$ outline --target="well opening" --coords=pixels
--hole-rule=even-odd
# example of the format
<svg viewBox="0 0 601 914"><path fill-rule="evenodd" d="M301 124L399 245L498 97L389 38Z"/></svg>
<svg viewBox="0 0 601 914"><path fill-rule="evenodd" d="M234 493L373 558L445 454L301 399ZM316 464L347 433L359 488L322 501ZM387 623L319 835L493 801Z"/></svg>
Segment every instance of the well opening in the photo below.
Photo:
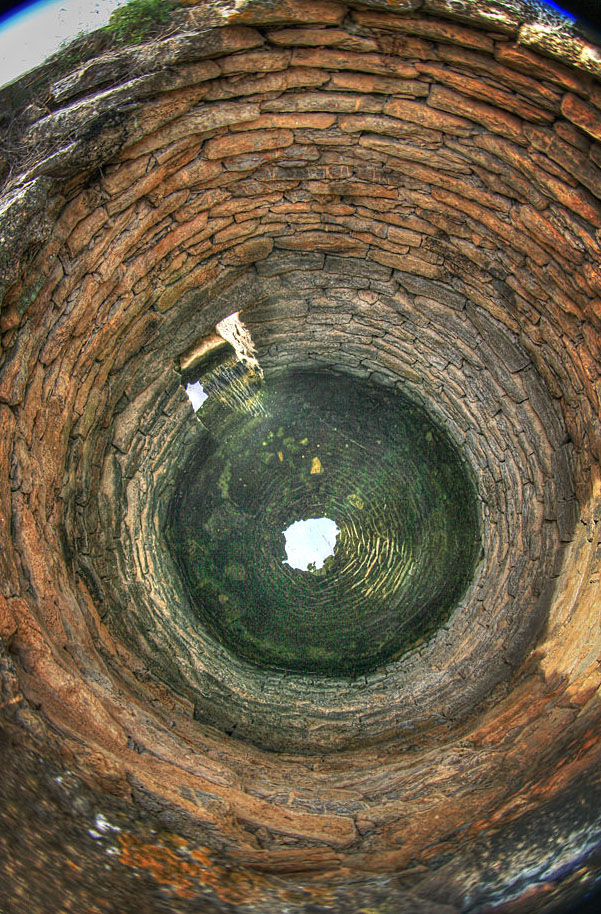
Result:
<svg viewBox="0 0 601 914"><path fill-rule="evenodd" d="M51 66L3 93L28 156L7 172L2 199L0 417L0 600L4 732L55 776L74 778L66 802L113 803L124 841L115 843L114 886L136 865L150 906L160 884L174 910L189 894L218 911L328 903L343 911L389 903L448 913L440 888L452 885L455 911L511 904L526 891L559 906L594 884L595 866L584 864L581 883L557 878L551 851L575 847L565 873L598 845L597 813L582 797L594 795L599 711L599 360L601 103L599 49L554 13L519 2L300 3L251 1L232 10L219 3L180 7L171 32L136 48L106 49L65 76ZM289 610L318 604L329 574L354 567L348 590L381 588L387 599L358 623L334 586L328 598L332 622L316 629L294 612L265 629L266 581ZM311 518L329 518L337 527L330 555L295 569L286 550L286 530ZM403 576L417 580L412 603L425 613L419 632L384 631ZM328 390L346 417L342 439L302 432L306 399L338 429ZM423 412L431 418L404 470L396 463ZM96 904L97 857L73 894ZM268 545L252 512L262 503L273 522ZM61 887L42 873L39 911ZM299 505L285 509L292 478L304 484ZM46 846L50 826L29 833L29 848ZM195 406L185 389L200 382L209 399ZM241 514L250 519L242 546L232 554ZM245 477L219 443L238 445ZM381 527L395 490L397 526ZM287 406L285 421L269 399L272 390ZM449 494L457 496L445 521L439 509ZM26 883L26 852L12 877ZM403 502L402 473L417 481ZM174 543L174 526L188 537L184 550ZM351 439L363 462L344 456ZM409 425L392 432L403 410Z"/></svg>

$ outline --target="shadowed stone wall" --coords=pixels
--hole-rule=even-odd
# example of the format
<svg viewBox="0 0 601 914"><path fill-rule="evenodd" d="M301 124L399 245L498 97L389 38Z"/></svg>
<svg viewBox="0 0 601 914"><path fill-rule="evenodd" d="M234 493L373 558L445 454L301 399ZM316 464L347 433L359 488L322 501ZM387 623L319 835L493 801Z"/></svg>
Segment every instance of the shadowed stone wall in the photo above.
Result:
<svg viewBox="0 0 601 914"><path fill-rule="evenodd" d="M557 910L590 887L598 869L579 862L599 844L599 594L601 211L601 51L548 11L509 1L398 0L345 5L318 0L250 0L247 4L185 4L166 35L138 48L105 49L67 74L49 64L3 92L8 143L1 209L0 546L3 724L12 776L44 757L44 774L31 773L31 791L50 805L45 819L24 799L7 804L5 892L16 910L57 910L65 891L99 911L128 910L123 891L136 871L142 910L186 910L202 898L207 910L357 909L438 912L483 910L495 901L509 912ZM219 321L237 310L250 330L266 377L283 367L327 367L405 391L433 414L459 447L477 485L484 554L472 585L447 625L430 642L374 673L351 681L266 673L228 654L196 624L164 539L165 516L181 464L197 445L200 432L182 385L182 365ZM99 830L93 851L63 850L80 872L72 884L52 866L30 879L19 863L58 839L61 804L84 821L109 808L121 831ZM29 822L27 840L14 844L20 820ZM56 777L64 778L68 799L56 799Z"/></svg>

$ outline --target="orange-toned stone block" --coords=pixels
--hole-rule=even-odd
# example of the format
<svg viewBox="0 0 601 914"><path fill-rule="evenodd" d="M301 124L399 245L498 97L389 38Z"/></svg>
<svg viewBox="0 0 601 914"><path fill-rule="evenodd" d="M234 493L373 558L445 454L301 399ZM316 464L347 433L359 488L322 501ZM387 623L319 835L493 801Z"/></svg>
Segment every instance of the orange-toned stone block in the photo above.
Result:
<svg viewBox="0 0 601 914"><path fill-rule="evenodd" d="M237 239L253 233L257 228L259 224L257 220L246 222L234 222L227 227L213 234L212 239L215 245L225 245Z"/></svg>
<svg viewBox="0 0 601 914"><path fill-rule="evenodd" d="M6 405L0 403L0 576L0 591L9 596L19 584L14 559L12 541L11 518L12 509L10 477L13 449L13 441L16 423L13 411ZM0 634L6 637L9 633L4 624Z"/></svg>
<svg viewBox="0 0 601 914"><path fill-rule="evenodd" d="M578 96L567 92L562 101L561 110L563 115L574 124L579 127L596 140L601 140L601 111L597 108L588 104Z"/></svg>
<svg viewBox="0 0 601 914"><path fill-rule="evenodd" d="M281 0L275 5L269 0L260 0L233 14L232 20L241 23L268 25L316 23L322 25L338 25L345 17L347 9L344 5L328 0Z"/></svg>
<svg viewBox="0 0 601 914"><path fill-rule="evenodd" d="M338 126L344 134L369 133L402 138L414 138L423 144L428 143L433 146L442 144L442 132L421 126L411 121L403 121L394 117L375 115L344 115L339 118Z"/></svg>
<svg viewBox="0 0 601 914"><path fill-rule="evenodd" d="M552 251L556 251L569 261L577 264L582 263L584 254L580 248L570 244L564 232L560 231L551 221L533 207L527 205L521 207L512 214L513 223L519 223L544 245Z"/></svg>
<svg viewBox="0 0 601 914"><path fill-rule="evenodd" d="M232 197L216 204L209 212L209 217L212 219L217 217L230 216L238 216L242 213L247 213L265 209L283 199L281 193L258 195L249 199L248 197Z"/></svg>
<svg viewBox="0 0 601 914"><path fill-rule="evenodd" d="M150 135L170 122L186 114L206 96L210 86L204 83L164 94L156 101L150 101L142 109L136 123L136 136ZM205 79L216 79L220 74L220 68L214 63L210 61L203 64L207 71Z"/></svg>
<svg viewBox="0 0 601 914"><path fill-rule="evenodd" d="M518 250L523 252L539 265L543 266L547 264L551 258L549 253L545 251L533 241L529 233L523 233L518 231L510 224L488 209L450 191L434 188L432 193L435 199L448 204L466 215L470 216L491 231L498 244L500 239Z"/></svg>
<svg viewBox="0 0 601 914"><path fill-rule="evenodd" d="M584 264L584 277L589 287L595 295L601 295L601 268L595 264L589 263Z"/></svg>
<svg viewBox="0 0 601 914"><path fill-rule="evenodd" d="M349 237L347 233L320 231L297 231L293 236L276 239L276 247L288 250L311 251L315 250L346 254L350 256L362 257L366 255L368 248L366 244Z"/></svg>
<svg viewBox="0 0 601 914"><path fill-rule="evenodd" d="M380 113L385 102L378 97L347 93L325 92L309 92L305 93L293 93L285 94L280 97L262 103L262 112L335 112L350 113L355 112Z"/></svg>
<svg viewBox="0 0 601 914"><path fill-rule="evenodd" d="M439 59L463 71L469 70L472 78L481 78L486 86L494 82L494 87L517 92L544 108L556 113L560 112L561 92L557 87L549 85L547 81L542 81L491 58L489 54L451 45L439 45L437 49ZM418 68L429 67L431 62L418 62Z"/></svg>
<svg viewBox="0 0 601 914"><path fill-rule="evenodd" d="M158 311L163 312L170 310L184 294L192 289L209 285L216 280L220 272L220 266L217 260L213 259L196 267L185 274L183 278L167 288L157 299L154 306Z"/></svg>
<svg viewBox="0 0 601 914"><path fill-rule="evenodd" d="M409 100L393 99L383 106L382 113L397 118L402 121L408 121L430 129L460 136L470 136L474 131L474 126L472 122L464 117L458 117L446 111L437 110L437 107L433 107L429 104Z"/></svg>
<svg viewBox="0 0 601 914"><path fill-rule="evenodd" d="M555 59L545 58L514 42L503 43L496 43L495 50L495 56L501 62L520 71L555 84L572 91L580 91L582 86L581 77L574 71L563 65Z"/></svg>
<svg viewBox="0 0 601 914"><path fill-rule="evenodd" d="M267 50L258 50L226 57L219 60L219 66L222 76L233 76L245 73L257 74L285 69L290 62L291 52L287 49L275 49L271 48Z"/></svg>
<svg viewBox="0 0 601 914"><path fill-rule="evenodd" d="M522 97L514 91L508 92L480 79L470 77L446 67L427 62L419 64L418 68L421 73L431 76L433 80L459 92L463 95L484 101L518 117L538 123L552 123L556 114L534 105Z"/></svg>
<svg viewBox="0 0 601 914"><path fill-rule="evenodd" d="M403 159L407 163L404 167L406 173L411 173L415 166L423 165L457 173L469 174L471 170L467 164L459 157L444 148L434 150L423 148L418 145L387 137L381 137L369 134L360 136L359 146L385 154L388 157Z"/></svg>
<svg viewBox="0 0 601 914"><path fill-rule="evenodd" d="M369 254L369 259L386 266L392 267L394 269L419 275L432 279L442 279L445 275L445 269L439 265L428 262L420 257L409 254L396 254L392 252L377 250L372 250Z"/></svg>
<svg viewBox="0 0 601 914"><path fill-rule="evenodd" d="M599 200L586 190L579 187L570 187L560 180L550 175L546 175L541 171L538 176L540 183L563 205L570 209L597 229L601 228L601 206Z"/></svg>
<svg viewBox="0 0 601 914"><path fill-rule="evenodd" d="M54 230L54 236L60 240L64 239L73 229L77 225L84 219L88 217L98 205L101 200L100 194L96 188L87 188L78 194L65 206L57 220Z"/></svg>
<svg viewBox="0 0 601 914"><path fill-rule="evenodd" d="M309 89L317 88L327 82L328 76L326 72L320 69L316 69L300 67L290 67L284 70L234 77L215 82L206 93L207 102L231 99L238 97L264 95L271 93L278 93L297 88Z"/></svg>
<svg viewBox="0 0 601 914"><path fill-rule="evenodd" d="M97 207L89 216L82 220L68 237L66 242L70 255L73 257L77 256L89 243L93 237L109 219L107 211L102 207Z"/></svg>
<svg viewBox="0 0 601 914"><path fill-rule="evenodd" d="M393 55L388 55L381 53L359 53L338 49L326 48L322 49L306 48L296 48L292 54L291 61L294 66L303 66L327 70L350 70L377 74L385 76L411 79L419 75L415 64L404 61Z"/></svg>
<svg viewBox="0 0 601 914"><path fill-rule="evenodd" d="M487 104L440 86L436 85L432 89L427 103L435 108L454 113L474 122L481 124L493 133L501 135L524 145L525 139L521 119L500 108Z"/></svg>
<svg viewBox="0 0 601 914"><path fill-rule="evenodd" d="M222 256L221 261L226 265L241 265L260 261L268 257L272 250L274 243L271 238L254 238L227 250Z"/></svg>
<svg viewBox="0 0 601 914"><path fill-rule="evenodd" d="M111 196L122 193L134 184L145 175L148 169L150 160L150 156L142 156L138 158L107 168L104 173L102 183L103 189Z"/></svg>
<svg viewBox="0 0 601 914"><path fill-rule="evenodd" d="M180 246L184 247L191 243L207 225L208 221L208 211L203 211L188 222L181 223L175 228L168 232L163 239L154 246L152 252L154 262L158 261L168 254L172 250Z"/></svg>
<svg viewBox="0 0 601 914"><path fill-rule="evenodd" d="M241 132L234 135L228 135L207 141L202 150L204 156L210 160L215 159L220 160L227 157L252 152L282 148L292 145L294 141L294 135L291 130L254 130L247 133Z"/></svg>
<svg viewBox="0 0 601 914"><path fill-rule="evenodd" d="M378 44L376 39L363 37L348 32L342 29L324 28L295 28L267 32L267 39L272 43L278 46L295 47L315 47L319 48L338 47L351 51L364 52L373 52L378 50Z"/></svg>
<svg viewBox="0 0 601 914"><path fill-rule="evenodd" d="M491 38L481 32L451 22L419 17L404 16L393 13L359 10L353 10L352 15L354 20L360 26L400 31L408 34L426 38L436 41L447 42L485 51L492 52L494 48L494 44Z"/></svg>
<svg viewBox="0 0 601 914"><path fill-rule="evenodd" d="M201 156L199 156L171 175L166 178L161 188L165 194L169 194L176 190L192 190L218 178L222 172L222 168L220 162L207 160Z"/></svg>
<svg viewBox="0 0 601 914"><path fill-rule="evenodd" d="M312 195L329 197L333 196L348 197L363 196L393 200L398 200L398 189L384 184L378 184L350 179L346 180L338 180L334 179L330 182L313 180L307 182L307 189Z"/></svg>
<svg viewBox="0 0 601 914"><path fill-rule="evenodd" d="M327 130L336 123L336 115L324 113L283 113L281 114L265 114L253 121L247 122L242 125L234 125L231 129L237 133L249 130L290 129L293 130L307 129L316 130Z"/></svg>
<svg viewBox="0 0 601 914"><path fill-rule="evenodd" d="M558 119L553 125L553 129L561 139L575 147L582 152L587 153L595 144L592 146L589 138L584 136L581 131L572 124L567 121Z"/></svg>
<svg viewBox="0 0 601 914"><path fill-rule="evenodd" d="M257 103L232 102L213 105L204 105L164 125L153 132L141 137L125 147L121 154L123 158L135 158L146 153L161 149L177 141L186 140L191 143L199 135L233 123L256 119L261 112Z"/></svg>
<svg viewBox="0 0 601 914"><path fill-rule="evenodd" d="M419 247L422 241L422 235L412 230L391 225L388 227L387 236L389 241L396 245L407 245L411 247Z"/></svg>
<svg viewBox="0 0 601 914"><path fill-rule="evenodd" d="M365 73L357 73L344 71L333 74L327 87L355 92L376 93L394 96L402 96L410 98L425 97L429 94L429 84L418 80L405 80Z"/></svg>

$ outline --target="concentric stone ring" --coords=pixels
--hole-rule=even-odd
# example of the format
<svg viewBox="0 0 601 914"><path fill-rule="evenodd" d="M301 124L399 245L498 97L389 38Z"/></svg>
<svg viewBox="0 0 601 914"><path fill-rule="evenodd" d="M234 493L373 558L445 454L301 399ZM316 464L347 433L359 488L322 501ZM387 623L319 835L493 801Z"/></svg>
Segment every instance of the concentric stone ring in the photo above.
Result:
<svg viewBox="0 0 601 914"><path fill-rule="evenodd" d="M311 911L520 912L563 911L593 892L599 872L599 453L601 174L601 49L556 11L519 0L370 0L340 4L329 0L213 2L178 6L165 29L138 46L115 47L101 33L79 42L79 60L62 56L3 90L5 178L0 207L0 333L0 604L5 790L1 905L11 911ZM220 326L234 315L237 334L248 334L260 373L234 409L214 393L196 414L185 389L224 363L244 378L245 361ZM291 524L326 517L337 526L330 557L296 569L285 549ZM308 428L307 402L337 435ZM418 415L425 431L413 450L404 452L406 439Z"/></svg>
<svg viewBox="0 0 601 914"><path fill-rule="evenodd" d="M471 579L480 550L475 493L460 459L424 412L403 397L331 373L296 371L265 379L246 404L237 385L232 403L222 396L210 398L201 415L202 430L190 461L182 468L169 530L173 555L189 585L188 595L202 625L235 654L248 658L262 668L341 678L370 672L407 653L447 620ZM295 549L294 539L307 527L315 526L315 540L302 538ZM333 543L326 532L332 525Z"/></svg>

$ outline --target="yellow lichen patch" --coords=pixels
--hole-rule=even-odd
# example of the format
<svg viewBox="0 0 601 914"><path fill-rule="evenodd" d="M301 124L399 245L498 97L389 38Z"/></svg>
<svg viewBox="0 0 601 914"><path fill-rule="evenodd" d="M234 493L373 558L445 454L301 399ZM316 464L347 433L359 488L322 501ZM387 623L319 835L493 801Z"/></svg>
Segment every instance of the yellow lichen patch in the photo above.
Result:
<svg viewBox="0 0 601 914"><path fill-rule="evenodd" d="M364 502L362 498L358 495L353 493L348 496L347 500L351 505L361 511L364 507Z"/></svg>
<svg viewBox="0 0 601 914"><path fill-rule="evenodd" d="M325 907L333 907L336 901L336 894L332 887L325 885L321 885L316 881L293 888L287 887L282 888L278 893L281 901L298 908L309 901L314 905L319 904Z"/></svg>
<svg viewBox="0 0 601 914"><path fill-rule="evenodd" d="M175 895L180 898L192 899L199 896L204 888L209 888L224 902L231 904L241 904L258 899L262 895L261 884L261 877L238 870L231 870L216 863L205 848L199 848L191 851L188 859L180 857L169 846L161 844L148 844L127 833L117 836L121 847L120 861L125 865L145 870L153 876L157 882L171 886ZM174 836L178 845L183 843Z"/></svg>
<svg viewBox="0 0 601 914"><path fill-rule="evenodd" d="M211 887L222 901L232 904L246 904L261 897L263 893L261 887L261 877L243 871L239 869L234 870L216 864L204 851L197 849L190 854L201 866L205 884Z"/></svg>
<svg viewBox="0 0 601 914"><path fill-rule="evenodd" d="M181 898L194 898L194 883L203 882L202 875L202 868L179 857L167 846L147 844L139 841L135 836L126 833L117 837L121 847L120 860L124 865L141 869L151 874L159 883L171 885L175 894Z"/></svg>

